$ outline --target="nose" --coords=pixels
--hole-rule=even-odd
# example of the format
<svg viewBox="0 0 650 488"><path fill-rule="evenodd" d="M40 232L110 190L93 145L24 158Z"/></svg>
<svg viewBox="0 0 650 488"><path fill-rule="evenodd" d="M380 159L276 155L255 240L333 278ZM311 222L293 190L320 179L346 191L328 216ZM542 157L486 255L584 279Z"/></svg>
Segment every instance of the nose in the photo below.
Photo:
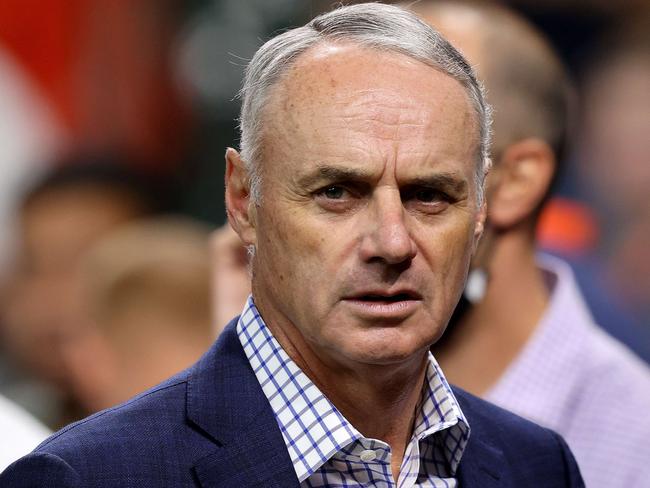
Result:
<svg viewBox="0 0 650 488"><path fill-rule="evenodd" d="M406 220L407 216L398 190L387 190L374 196L370 205L366 225L366 231L363 236L360 249L361 257L364 262L380 261L392 265L403 263L412 260L417 253L417 247L410 234Z"/></svg>

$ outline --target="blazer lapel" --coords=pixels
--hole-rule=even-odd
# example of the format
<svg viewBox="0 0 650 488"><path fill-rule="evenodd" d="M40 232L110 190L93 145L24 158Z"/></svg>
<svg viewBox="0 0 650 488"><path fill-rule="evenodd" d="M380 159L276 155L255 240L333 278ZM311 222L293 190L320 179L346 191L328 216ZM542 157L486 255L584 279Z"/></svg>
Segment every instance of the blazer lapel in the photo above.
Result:
<svg viewBox="0 0 650 488"><path fill-rule="evenodd" d="M194 469L200 484L203 488L225 487L264 487L275 488L300 487L285 445L277 428L273 429L269 427L267 420L262 417L250 424L250 430L242 433L237 439L232 439L220 449L197 462ZM280 435L279 443L276 438L274 430Z"/></svg>
<svg viewBox="0 0 650 488"><path fill-rule="evenodd" d="M476 487L487 488L504 487L499 470L504 464L503 453L498 449L484 442L480 439L475 439L475 432L472 431L468 445L464 453L457 472L457 476L460 487Z"/></svg>
<svg viewBox="0 0 650 488"><path fill-rule="evenodd" d="M298 481L281 433L274 415L250 365L237 336L235 319L229 324L213 347L197 364L188 381L187 396L187 418L204 434L212 438L218 446L215 451L196 461L194 468L195 475L203 488L222 487L299 487Z"/></svg>
<svg viewBox="0 0 650 488"><path fill-rule="evenodd" d="M485 422L491 421L483 418L481 412L477 412L469 400L468 394L456 387L452 387L455 396L465 416L468 420L471 431L470 438L458 468L457 475L460 487L474 487L489 488L510 486L508 475L504 476L509 468L506 463L503 451L492 442L490 434L485 428Z"/></svg>

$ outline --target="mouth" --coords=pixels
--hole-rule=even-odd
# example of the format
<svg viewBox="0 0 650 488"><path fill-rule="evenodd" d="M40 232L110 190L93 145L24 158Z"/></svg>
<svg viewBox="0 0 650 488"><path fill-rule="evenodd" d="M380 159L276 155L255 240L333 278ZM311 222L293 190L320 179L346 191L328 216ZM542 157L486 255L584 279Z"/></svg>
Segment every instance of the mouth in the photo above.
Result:
<svg viewBox="0 0 650 488"><path fill-rule="evenodd" d="M391 294L383 294L371 293L358 295L350 299L373 303L394 303L409 300L417 300L421 298L414 293L406 292L401 293Z"/></svg>
<svg viewBox="0 0 650 488"><path fill-rule="evenodd" d="M374 291L360 292L345 298L344 301L357 314L365 318L373 320L383 319L388 320L401 320L413 313L423 298L419 293L409 290L401 290L396 292Z"/></svg>

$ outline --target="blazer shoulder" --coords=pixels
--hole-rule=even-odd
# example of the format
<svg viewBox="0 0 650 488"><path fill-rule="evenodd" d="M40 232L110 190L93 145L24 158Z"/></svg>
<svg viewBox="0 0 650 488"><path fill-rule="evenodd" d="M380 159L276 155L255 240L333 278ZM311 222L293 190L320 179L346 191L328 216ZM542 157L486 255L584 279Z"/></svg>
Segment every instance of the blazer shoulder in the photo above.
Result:
<svg viewBox="0 0 650 488"><path fill-rule="evenodd" d="M486 429L491 430L493 428L513 436L517 437L521 434L526 440L531 437L541 436L547 439L550 430L540 426L537 424L518 415L467 392L456 386L452 386L452 390L463 412L467 417L472 429L478 428L480 430Z"/></svg>
<svg viewBox="0 0 650 488"><path fill-rule="evenodd" d="M47 452L61 456L68 461L76 457L91 454L96 458L103 456L109 459L115 458L115 453L130 454L142 458L150 452L170 451L172 445L181 450L180 458L194 455L193 445L205 447L206 434L187 416L191 398L209 398L208 406L202 405L209 416L219 409L221 398L213 392L215 384L226 381L217 374L217 365L229 360L222 360L228 334L224 334L194 365L120 405L104 410L65 427L47 439L36 448L35 452ZM237 390L234 386L230 393Z"/></svg>
<svg viewBox="0 0 650 488"><path fill-rule="evenodd" d="M545 486L557 486L584 487L580 472L574 457L563 438L555 432L477 397L454 386L453 391L463 412L467 418L471 431L467 455L471 456L479 454L487 446L500 454L507 465L510 475L516 482L515 486L542 486L540 479L544 479Z"/></svg>
<svg viewBox="0 0 650 488"><path fill-rule="evenodd" d="M88 486L112 488L127 486L135 479L142 480L137 486L187 486L191 484L191 468L195 461L216 449L214 443L186 420L186 408L187 372L182 373L118 406L105 410L66 427L43 442L31 453L12 464L0 476L0 486L15 487L30 486L75 487Z"/></svg>
<svg viewBox="0 0 650 488"><path fill-rule="evenodd" d="M36 452L59 452L73 446L77 449L87 444L98 446L98 438L104 444L110 445L112 439L118 442L124 441L124 433L129 432L132 437L137 437L153 427L162 428L164 424L169 424L175 422L181 423L184 416L185 395L187 378L187 371L176 376L136 396L122 404L101 411L81 420L68 425L48 438L35 449Z"/></svg>
<svg viewBox="0 0 650 488"><path fill-rule="evenodd" d="M48 453L39 453L33 452L16 461L0 474L0 485L4 487L19 488L28 488L37 486L43 488L82 488L83 482L78 472L74 470L71 466L58 456Z"/></svg>

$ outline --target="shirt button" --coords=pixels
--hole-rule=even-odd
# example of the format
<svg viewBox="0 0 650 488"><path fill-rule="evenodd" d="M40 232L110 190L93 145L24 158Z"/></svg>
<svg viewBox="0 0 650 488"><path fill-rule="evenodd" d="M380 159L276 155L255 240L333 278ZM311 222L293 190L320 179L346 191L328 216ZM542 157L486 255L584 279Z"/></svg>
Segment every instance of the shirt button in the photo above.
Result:
<svg viewBox="0 0 650 488"><path fill-rule="evenodd" d="M364 462L369 462L375 460L377 456L376 452L373 450L365 450L360 453L360 459Z"/></svg>

